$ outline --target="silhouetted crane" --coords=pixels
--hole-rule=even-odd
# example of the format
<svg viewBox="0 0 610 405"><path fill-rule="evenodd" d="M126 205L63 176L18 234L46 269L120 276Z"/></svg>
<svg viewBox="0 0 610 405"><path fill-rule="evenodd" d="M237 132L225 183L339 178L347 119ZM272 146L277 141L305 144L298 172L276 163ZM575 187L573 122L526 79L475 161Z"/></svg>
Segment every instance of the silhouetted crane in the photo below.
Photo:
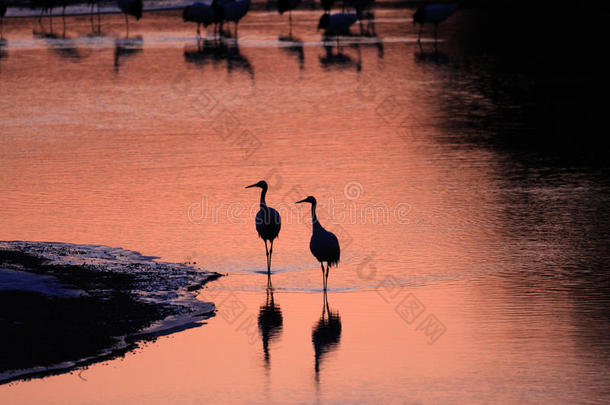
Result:
<svg viewBox="0 0 610 405"><path fill-rule="evenodd" d="M339 13L331 14L325 13L319 18L318 30L323 29L326 35L350 35L350 28L358 19L357 14L351 13Z"/></svg>
<svg viewBox="0 0 610 405"><path fill-rule="evenodd" d="M214 1L211 6L200 2L196 2L191 5L184 8L183 13L183 21L187 22L188 21L197 23L197 34L200 35L200 25L202 25L206 28L211 24L215 24L219 22L218 14L216 11L216 1Z"/></svg>
<svg viewBox="0 0 610 405"><path fill-rule="evenodd" d="M437 32L439 24L444 21L456 11L459 6L455 3L446 3L442 4L430 4L417 8L413 16L413 21L414 25L418 23L420 24L420 29L418 33L418 42L420 42L421 33L423 29L424 23L430 23L434 24L434 34L435 42L437 39Z"/></svg>
<svg viewBox="0 0 610 405"><path fill-rule="evenodd" d="M130 36L129 35L129 23L128 16L131 15L135 17L137 21L142 17L143 5L142 0L117 0L117 4L120 9L125 15L126 29L126 37Z"/></svg>
<svg viewBox="0 0 610 405"><path fill-rule="evenodd" d="M265 197L268 189L267 183L263 180L262 180L257 183L246 187L246 188L257 187L261 188L260 204L260 208L256 216L256 229L259 236L264 240L265 244L267 260L267 269L269 275L270 273L272 252L274 239L278 236L281 226L281 218L279 213L274 209L266 205ZM270 250L267 246L267 241L270 241Z"/></svg>
<svg viewBox="0 0 610 405"><path fill-rule="evenodd" d="M312 235L310 241L310 251L322 265L323 285L324 291L326 291L329 268L330 267L339 263L340 257L340 248L338 239L334 234L324 229L320 224L316 216L316 207L317 201L313 196L309 196L306 198L296 202L297 204L307 202L312 204ZM328 263L325 270L324 266L324 262Z"/></svg>
<svg viewBox="0 0 610 405"><path fill-rule="evenodd" d="M251 0L221 0L218 4L222 11L223 21L235 23L235 38L237 38L239 21L244 17L249 10Z"/></svg>
<svg viewBox="0 0 610 405"><path fill-rule="evenodd" d="M321 5L325 13L329 13L334 3L334 0L319 0L321 1Z"/></svg>
<svg viewBox="0 0 610 405"><path fill-rule="evenodd" d="M278 7L278 11L280 15L287 11L289 12L289 37L292 38L292 22L291 11L297 8L301 1L302 0L278 0L277 7Z"/></svg>

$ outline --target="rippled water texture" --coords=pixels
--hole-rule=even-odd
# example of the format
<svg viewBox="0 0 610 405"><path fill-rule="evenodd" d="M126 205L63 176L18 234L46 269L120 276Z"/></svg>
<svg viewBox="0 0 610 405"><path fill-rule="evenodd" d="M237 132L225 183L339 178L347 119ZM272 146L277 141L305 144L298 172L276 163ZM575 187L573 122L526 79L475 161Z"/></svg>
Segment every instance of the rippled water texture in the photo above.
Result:
<svg viewBox="0 0 610 405"><path fill-rule="evenodd" d="M609 399L608 280L607 276L609 187L604 168L561 163L488 141L501 132L505 140L538 130L527 97L515 97L511 90L527 82L489 54L476 54L467 46L469 14L459 13L441 27L436 52L428 31L420 48L409 10L378 10L375 37L354 37L324 44L316 30L319 11L294 12L294 41L279 40L288 33L287 16L253 11L240 24L238 41L196 43L194 25L182 24L179 10L150 13L130 25L130 39L124 39L124 19L117 15L102 15L102 35L91 35L89 17L68 17L66 38L33 36L34 19L7 19L0 62L1 239L55 241L115 246L229 275L203 289L201 299L215 301L219 313L204 326L163 338L119 360L93 365L85 371L2 386L0 392L5 403L108 403L119 401L157 403L314 403L606 403ZM328 306L322 296L320 268L309 252L310 212L293 203L311 194L318 198L320 222L341 239L341 263L329 273ZM243 187L262 179L270 183L267 202L282 213L282 231L274 246L272 288L266 286L264 245L253 230L259 191ZM53 28L61 31L60 17Z"/></svg>

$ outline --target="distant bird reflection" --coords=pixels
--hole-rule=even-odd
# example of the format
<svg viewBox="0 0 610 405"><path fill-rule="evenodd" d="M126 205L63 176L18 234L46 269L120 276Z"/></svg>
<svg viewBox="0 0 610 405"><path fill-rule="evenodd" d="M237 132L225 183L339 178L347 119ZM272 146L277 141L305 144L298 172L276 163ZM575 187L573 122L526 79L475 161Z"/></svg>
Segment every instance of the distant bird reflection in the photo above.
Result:
<svg viewBox="0 0 610 405"><path fill-rule="evenodd" d="M258 318L258 325L262 340L265 364L265 367L268 368L270 364L270 360L269 347L271 342L281 334L283 326L283 318L280 306L274 302L273 291L270 273L267 277L266 299L265 304L260 307Z"/></svg>
<svg viewBox="0 0 610 405"><path fill-rule="evenodd" d="M349 55L343 52L343 47L338 46L334 46L330 43L323 43L323 49L325 50L325 54L319 56L321 66L327 69L333 67L341 69L354 69L357 71L361 71L362 67L361 54L359 46L354 46L357 50L357 60L355 60Z"/></svg>
<svg viewBox="0 0 610 405"><path fill-rule="evenodd" d="M435 41L432 51L426 51L420 42L418 48L419 52L415 51L414 55L417 63L431 64L440 66L450 64L452 61L447 54L439 51L437 47L437 43Z"/></svg>
<svg viewBox="0 0 610 405"><path fill-rule="evenodd" d="M337 349L340 342L341 334L342 330L341 319L338 311L334 311L330 309L326 291L323 291L323 308L322 315L314 327L312 333L312 340L314 348L315 360L315 370L316 382L319 382L319 376L320 366L327 353Z"/></svg>
<svg viewBox="0 0 610 405"><path fill-rule="evenodd" d="M143 40L141 36L133 38L115 39L114 64L115 72L118 73L122 62L121 60L126 58L131 57L143 51Z"/></svg>
<svg viewBox="0 0 610 405"><path fill-rule="evenodd" d="M4 59L8 57L8 52L6 51L7 41L3 39L0 39L0 60Z"/></svg>
<svg viewBox="0 0 610 405"><path fill-rule="evenodd" d="M300 39L290 36L291 37L279 36L280 43L285 42L285 44L280 45L280 49L285 52L296 56L299 62L299 69L302 70L304 69L304 63L305 59L303 45L303 43Z"/></svg>
<svg viewBox="0 0 610 405"><path fill-rule="evenodd" d="M185 47L184 55L185 61L202 67L209 64L216 66L222 62L226 62L227 72L231 73L234 71L242 71L248 73L252 80L254 80L254 71L249 59L242 54L236 41L211 40L205 39L199 39L196 47L190 46Z"/></svg>
<svg viewBox="0 0 610 405"><path fill-rule="evenodd" d="M74 62L79 62L85 57L89 56L89 53L83 52L77 48L75 41L73 39L65 37L55 38L47 36L46 39L46 44L49 48L51 50L60 57Z"/></svg>

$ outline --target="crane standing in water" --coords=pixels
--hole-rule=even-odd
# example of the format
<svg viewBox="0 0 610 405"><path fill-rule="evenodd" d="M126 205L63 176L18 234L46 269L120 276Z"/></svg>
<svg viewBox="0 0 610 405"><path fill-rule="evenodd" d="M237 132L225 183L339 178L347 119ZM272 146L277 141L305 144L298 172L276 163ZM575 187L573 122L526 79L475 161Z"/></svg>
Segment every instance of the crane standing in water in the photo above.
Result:
<svg viewBox="0 0 610 405"><path fill-rule="evenodd" d="M257 187L261 188L260 204L260 208L256 216L256 229L260 238L264 239L267 259L267 272L270 274L272 252L274 239L276 239L280 231L281 225L281 218L279 213L274 209L266 205L265 197L268 189L267 183L263 180L246 187L247 188ZM270 248L267 247L267 241L270 241Z"/></svg>
<svg viewBox="0 0 610 405"><path fill-rule="evenodd" d="M238 25L240 20L246 15L250 8L251 0L222 0L218 2L218 8L222 16L222 20L220 24L220 32L222 35L222 28L223 22L235 22L235 32L234 36L237 40L238 32Z"/></svg>
<svg viewBox="0 0 610 405"><path fill-rule="evenodd" d="M340 257L340 248L338 239L334 234L324 229L317 220L316 213L316 207L317 201L313 196L309 196L306 198L296 202L297 204L307 202L312 204L312 235L310 241L310 250L311 252L321 264L322 270L324 291L327 291L327 281L330 267L339 263ZM324 262L326 262L326 270L324 267Z"/></svg>
<svg viewBox="0 0 610 405"><path fill-rule="evenodd" d="M197 32L198 38L201 34L199 26L203 24L206 29L211 24L215 25L214 31L216 34L216 26L220 20L217 10L218 8L216 0L214 0L211 5L200 2L196 2L189 6L186 6L183 11L183 21L187 22L188 21L197 23Z"/></svg>
<svg viewBox="0 0 610 405"><path fill-rule="evenodd" d="M277 7L278 5L278 11L280 15L284 13L286 11L288 11L289 15L289 38L292 39L292 18L291 11L297 8L301 1L302 0L278 0Z"/></svg>
<svg viewBox="0 0 610 405"><path fill-rule="evenodd" d="M434 33L435 43L437 40L437 35L438 25L454 13L457 9L458 5L454 3L445 3L441 4L430 4L417 8L413 16L413 25L420 23L420 29L418 33L418 42L420 42L421 33L423 29L424 23L428 22L434 24Z"/></svg>

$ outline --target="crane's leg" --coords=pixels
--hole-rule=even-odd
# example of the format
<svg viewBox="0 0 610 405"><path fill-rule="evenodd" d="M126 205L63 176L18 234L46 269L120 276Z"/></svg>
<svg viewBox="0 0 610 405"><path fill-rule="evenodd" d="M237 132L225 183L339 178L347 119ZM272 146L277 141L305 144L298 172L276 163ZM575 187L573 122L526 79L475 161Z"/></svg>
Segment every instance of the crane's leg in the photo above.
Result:
<svg viewBox="0 0 610 405"><path fill-rule="evenodd" d="M238 22L235 22L235 38L237 41L238 35Z"/></svg>
<svg viewBox="0 0 610 405"><path fill-rule="evenodd" d="M321 261L322 274L323 280L323 289L325 293L326 291L326 287L325 276L325 272L324 265Z"/></svg>
<svg viewBox="0 0 610 405"><path fill-rule="evenodd" d="M129 36L129 23L128 16L125 12L126 29L126 38L130 37Z"/></svg>
<svg viewBox="0 0 610 405"><path fill-rule="evenodd" d="M65 38L66 29L65 14L66 5L64 5L63 8L62 14L63 28L63 32L62 36Z"/></svg>
<svg viewBox="0 0 610 405"><path fill-rule="evenodd" d="M289 37L292 41L292 21L291 10L289 10Z"/></svg>
<svg viewBox="0 0 610 405"><path fill-rule="evenodd" d="M272 260L273 240L272 239L270 242L269 258L268 271L270 275L271 262Z"/></svg>
<svg viewBox="0 0 610 405"><path fill-rule="evenodd" d="M199 37L201 36L200 31L200 23L197 23L197 36Z"/></svg>
<svg viewBox="0 0 610 405"><path fill-rule="evenodd" d="M44 8L41 8L41 13L38 20L40 26L44 31L44 28L42 24L42 20L44 12Z"/></svg>
<svg viewBox="0 0 610 405"><path fill-rule="evenodd" d="M437 40L437 36L438 24L435 24L434 34L434 38L435 44L436 46Z"/></svg>
<svg viewBox="0 0 610 405"><path fill-rule="evenodd" d="M329 264L327 263L325 278L325 290L327 287L327 282L329 271Z"/></svg>
<svg viewBox="0 0 610 405"><path fill-rule="evenodd" d="M267 240L266 239L264 240L266 252L267 264L268 275L270 272L270 261L269 252L267 244Z"/></svg>
<svg viewBox="0 0 610 405"><path fill-rule="evenodd" d="M95 32L94 21L94 10L95 2L92 1L91 3L90 12L90 22L92 30L92 32Z"/></svg>
<svg viewBox="0 0 610 405"><path fill-rule="evenodd" d="M51 34L53 33L53 24L52 7L49 11L50 30Z"/></svg>

